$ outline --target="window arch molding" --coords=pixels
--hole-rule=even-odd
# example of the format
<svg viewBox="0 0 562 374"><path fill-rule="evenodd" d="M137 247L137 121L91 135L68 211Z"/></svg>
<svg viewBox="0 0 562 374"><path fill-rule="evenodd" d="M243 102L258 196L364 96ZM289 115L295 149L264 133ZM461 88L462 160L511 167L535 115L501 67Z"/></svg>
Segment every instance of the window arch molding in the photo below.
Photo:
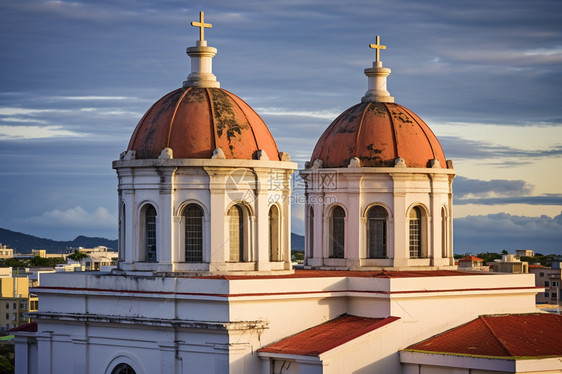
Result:
<svg viewBox="0 0 562 374"><path fill-rule="evenodd" d="M225 212L225 219L228 229L228 240L229 244L228 248L226 262L250 262L254 260L252 236L254 231L254 222L255 218L253 214L253 208L244 201L239 200L231 202Z"/></svg>
<svg viewBox="0 0 562 374"><path fill-rule="evenodd" d="M159 227L159 207L153 200L145 200L137 205L138 228L139 252L137 255L140 261L149 262L158 262L158 257ZM148 218L147 217L148 210L152 208L155 212L154 221Z"/></svg>
<svg viewBox="0 0 562 374"><path fill-rule="evenodd" d="M181 216L184 210L188 205L195 204L199 206L203 211L204 217L209 217L209 211L205 204L204 205L201 201L194 199L186 199L188 200L183 200L177 207L175 212L175 216Z"/></svg>
<svg viewBox="0 0 562 374"><path fill-rule="evenodd" d="M363 217L365 224L365 236L366 240L365 245L365 257L374 259L379 258L390 258L389 248L390 228L392 220L392 212L388 206L380 202L376 202L368 205L363 213Z"/></svg>
<svg viewBox="0 0 562 374"><path fill-rule="evenodd" d="M327 241L328 245L328 257L333 258L345 258L346 247L347 225L349 215L345 205L339 203L335 203L328 206L326 210L328 219Z"/></svg>
<svg viewBox="0 0 562 374"><path fill-rule="evenodd" d="M125 364L132 368L135 372L135 374L144 374L146 373L143 366L136 357L130 355L127 353L121 352L117 353L107 366L104 374L112 374L115 369L120 365Z"/></svg>
<svg viewBox="0 0 562 374"><path fill-rule="evenodd" d="M429 232L429 221L430 219L429 210L422 202L415 202L409 206L406 212L406 228L408 248L408 257L412 259L421 258L428 258L429 256L428 244ZM420 217L415 218L416 214Z"/></svg>

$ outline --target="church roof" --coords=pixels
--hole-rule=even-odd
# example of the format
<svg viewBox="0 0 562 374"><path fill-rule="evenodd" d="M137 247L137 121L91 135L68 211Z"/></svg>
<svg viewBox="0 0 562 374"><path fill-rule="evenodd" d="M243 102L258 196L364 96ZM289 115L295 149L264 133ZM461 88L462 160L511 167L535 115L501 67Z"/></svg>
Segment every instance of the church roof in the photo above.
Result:
<svg viewBox="0 0 562 374"><path fill-rule="evenodd" d="M430 162L435 159L439 161L440 167L446 168L446 161L444 153L438 140L427 124L412 111L399 104L384 102L363 102L352 107L343 112L325 131L317 143L311 157L311 163L318 159L323 160L323 167L332 168L347 167L353 157L359 158L361 167L394 167L397 158L403 158L407 167L426 168L431 166Z"/></svg>
<svg viewBox="0 0 562 374"><path fill-rule="evenodd" d="M10 329L10 332L22 331L25 332L36 332L38 331L36 322L29 322L31 323L24 324Z"/></svg>
<svg viewBox="0 0 562 374"><path fill-rule="evenodd" d="M199 27L200 37L195 46L187 48L187 53L191 59L191 73L183 83L183 87L169 93L157 101L146 113L138 124L130 140L127 151L135 151L136 159L158 159L164 150L167 157L186 159L195 158L202 159L215 158L238 159L266 159L279 161L278 149L272 135L262 119L250 106L237 96L221 88L212 71L212 59L217 53L216 49L208 46L204 36L205 29L213 25L204 21L204 13L200 11L200 22L191 22L191 26Z"/></svg>
<svg viewBox="0 0 562 374"><path fill-rule="evenodd" d="M292 355L313 356L317 356L361 336L384 326L399 319L399 317L377 318L372 318L349 315L343 315L325 323L321 324L259 349L258 352Z"/></svg>
<svg viewBox="0 0 562 374"><path fill-rule="evenodd" d="M172 91L156 102L146 113L137 126L130 140L127 150L136 150L136 159L158 158L164 148L172 148L173 158L211 158L215 149L220 148L224 153L224 159L256 159L258 150L265 151L270 160L279 160L277 145L272 135L263 120L250 106L237 96L221 88L209 87L197 87L189 86Z"/></svg>
<svg viewBox="0 0 562 374"><path fill-rule="evenodd" d="M458 260L460 262L483 262L484 260L475 256L470 255L468 256L463 257Z"/></svg>
<svg viewBox="0 0 562 374"><path fill-rule="evenodd" d="M322 160L322 168L342 168L351 165L366 167L392 167L397 166L419 168L437 167L438 168L447 168L446 159L439 141L424 121L412 111L401 105L394 103L394 99L387 90L387 78L391 70L382 66L379 53L387 47L380 44L380 39L377 35L376 43L368 45L376 51L376 56L372 66L364 71L368 79L368 90L362 98L360 103L344 111L325 131L318 141L310 159L312 165L317 160Z"/></svg>
<svg viewBox="0 0 562 374"><path fill-rule="evenodd" d="M523 357L551 357L562 356L562 316L553 314L542 314L504 315L498 315L482 316L470 322L411 346L405 350L408 351L473 356L500 357L512 358Z"/></svg>

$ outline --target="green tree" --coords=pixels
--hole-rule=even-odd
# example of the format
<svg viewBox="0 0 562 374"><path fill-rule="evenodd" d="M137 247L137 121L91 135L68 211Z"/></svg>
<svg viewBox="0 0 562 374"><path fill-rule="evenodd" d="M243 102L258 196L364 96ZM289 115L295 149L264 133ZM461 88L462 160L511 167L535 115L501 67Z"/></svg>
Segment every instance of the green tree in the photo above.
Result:
<svg viewBox="0 0 562 374"><path fill-rule="evenodd" d="M85 258L90 257L85 253L81 252L77 250L74 250L74 253L71 254L67 257L75 261L79 261Z"/></svg>
<svg viewBox="0 0 562 374"><path fill-rule="evenodd" d="M476 256L484 260L485 263L492 262L497 259L501 259L502 257L502 255L498 253L491 252L487 252L483 253L480 253Z"/></svg>

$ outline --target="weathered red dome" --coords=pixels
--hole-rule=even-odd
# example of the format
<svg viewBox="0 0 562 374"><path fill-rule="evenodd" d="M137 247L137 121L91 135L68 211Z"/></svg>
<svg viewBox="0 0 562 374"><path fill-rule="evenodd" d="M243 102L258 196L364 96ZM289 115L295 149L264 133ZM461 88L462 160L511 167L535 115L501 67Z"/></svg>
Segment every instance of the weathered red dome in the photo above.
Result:
<svg viewBox="0 0 562 374"><path fill-rule="evenodd" d="M343 112L326 130L320 138L312 154L311 163L318 159L323 160L323 167L334 168L347 167L353 157L359 157L362 167L393 167L398 156L404 160L407 167L427 168L431 159L437 159L442 168L446 168L446 160L440 144L434 134L423 120L410 110L398 104L389 102L363 102L352 107Z"/></svg>
<svg viewBox="0 0 562 374"><path fill-rule="evenodd" d="M128 150L135 150L137 159L158 158L164 148L172 148L174 158L211 158L215 149L222 148L226 159L255 159L257 150L264 150L270 160L279 160L278 150L272 134L258 114L246 103L234 94L219 88L185 87L173 91L158 100L146 113L137 126L129 142Z"/></svg>

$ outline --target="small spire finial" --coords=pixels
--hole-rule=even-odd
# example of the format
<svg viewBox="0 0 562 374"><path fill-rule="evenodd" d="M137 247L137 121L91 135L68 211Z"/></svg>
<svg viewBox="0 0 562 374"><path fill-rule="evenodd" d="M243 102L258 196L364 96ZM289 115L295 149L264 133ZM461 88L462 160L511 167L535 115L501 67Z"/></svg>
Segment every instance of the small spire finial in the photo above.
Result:
<svg viewBox="0 0 562 374"><path fill-rule="evenodd" d="M207 43L204 39L204 28L212 28L212 24L206 23L204 21L204 12L200 11L200 22L195 21L191 22L192 26L200 28L200 39L196 42L196 46L188 47L186 51L191 60L191 72L183 83L183 87L201 87L220 88L220 83L216 80L216 76L212 72L212 58L217 54L217 49L212 47L207 46Z"/></svg>
<svg viewBox="0 0 562 374"><path fill-rule="evenodd" d="M200 29L200 41L204 41L204 29L207 28L212 28L212 24L204 22L204 12L202 11L200 11L200 20L199 22L193 21L191 23L192 26L201 28Z"/></svg>
<svg viewBox="0 0 562 374"><path fill-rule="evenodd" d="M368 90L362 98L362 102L394 102L394 98L390 94L387 89L387 82L386 80L391 71L390 69L383 67L382 63L380 60L380 50L386 49L386 46L380 44L380 36L376 35L376 44L369 44L369 47L376 50L376 56L371 68L363 70L368 78Z"/></svg>
<svg viewBox="0 0 562 374"><path fill-rule="evenodd" d="M376 50L376 55L375 62L379 62L380 60L380 50L382 50L386 49L386 46L380 44L380 36L377 35L376 38L376 44L370 44L369 47Z"/></svg>

